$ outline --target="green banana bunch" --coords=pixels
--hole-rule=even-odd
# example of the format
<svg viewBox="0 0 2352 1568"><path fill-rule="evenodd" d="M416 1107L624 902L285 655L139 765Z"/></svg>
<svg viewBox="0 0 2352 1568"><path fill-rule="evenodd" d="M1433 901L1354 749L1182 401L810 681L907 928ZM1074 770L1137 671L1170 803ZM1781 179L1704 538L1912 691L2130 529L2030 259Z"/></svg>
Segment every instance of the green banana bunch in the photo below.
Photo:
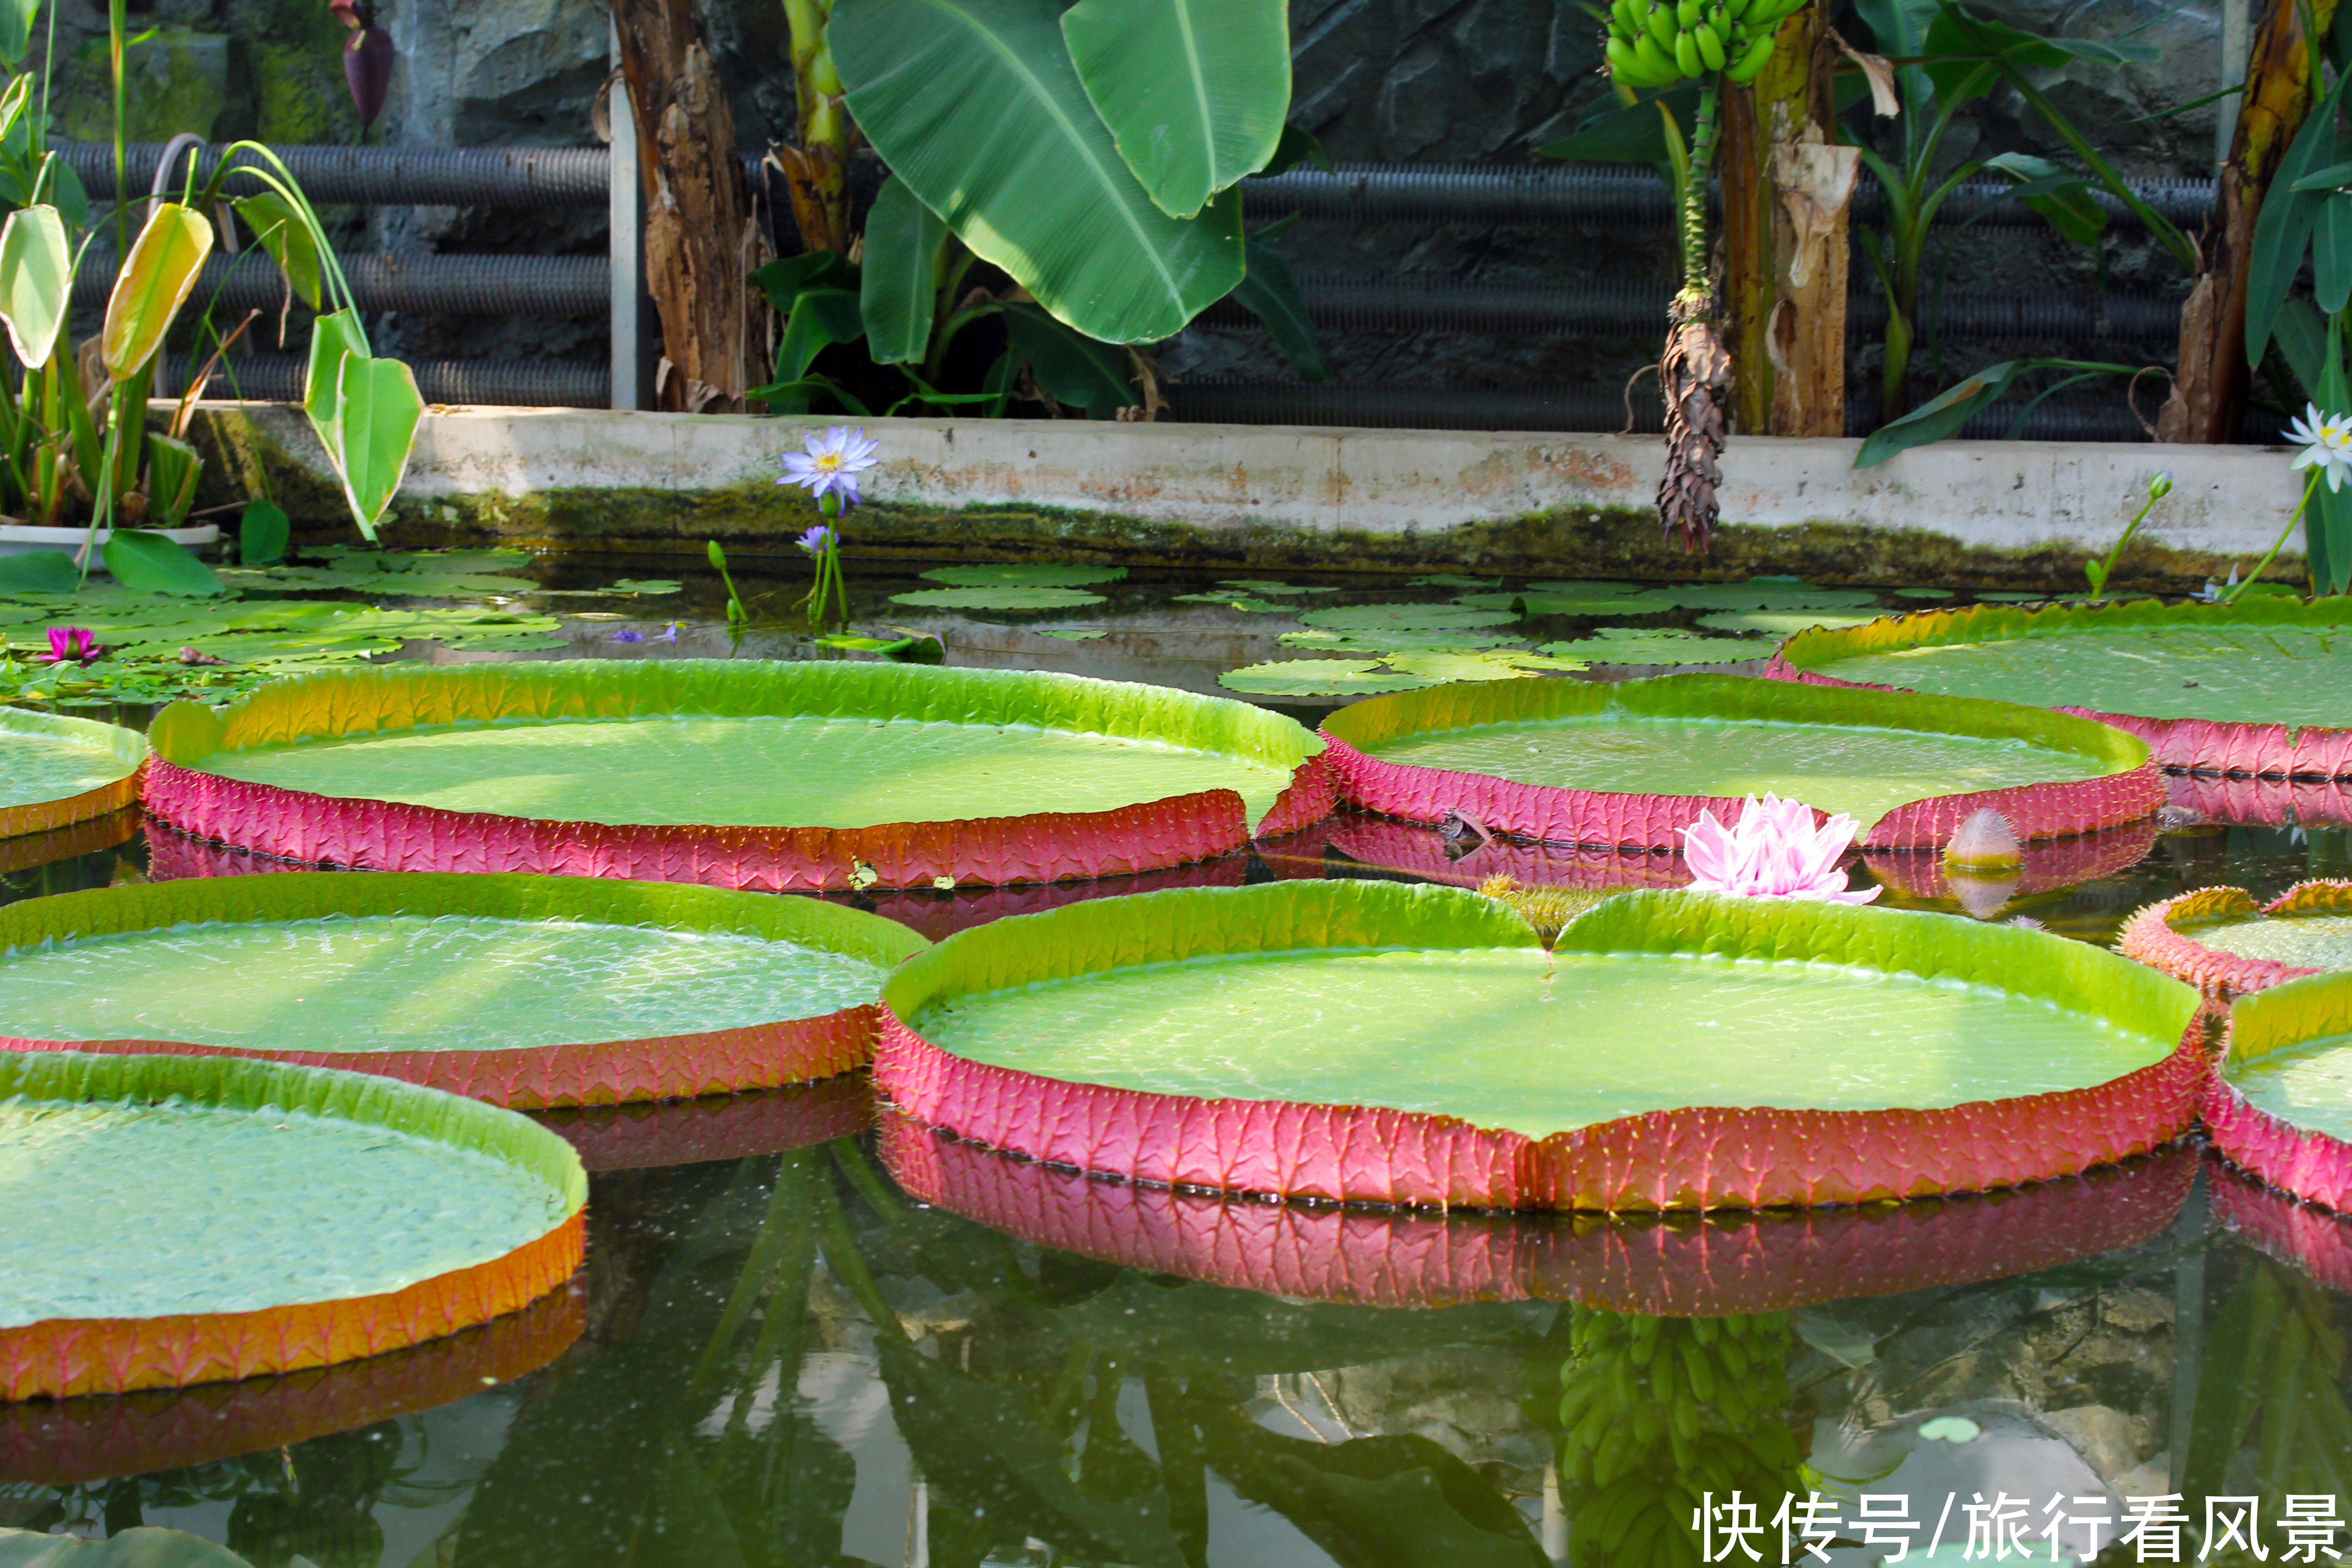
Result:
<svg viewBox="0 0 2352 1568"><path fill-rule="evenodd" d="M1612 0L1603 49L1613 79L1631 89L1662 89L1717 72L1733 83L1748 83L1770 58L1776 28L1808 0Z"/></svg>
<svg viewBox="0 0 2352 1568"><path fill-rule="evenodd" d="M1578 1308L1570 1324L1570 1353L1559 1367L1559 1468L1572 1510L1571 1554L1580 1568L1702 1568L1690 1521L1706 1492L1724 1501L1735 1489L1759 1500L1768 1520L1783 1492L1801 1491L1798 1451L1782 1415L1790 1395L1784 1371L1792 1336L1781 1314L1705 1320L1672 1320Z"/></svg>

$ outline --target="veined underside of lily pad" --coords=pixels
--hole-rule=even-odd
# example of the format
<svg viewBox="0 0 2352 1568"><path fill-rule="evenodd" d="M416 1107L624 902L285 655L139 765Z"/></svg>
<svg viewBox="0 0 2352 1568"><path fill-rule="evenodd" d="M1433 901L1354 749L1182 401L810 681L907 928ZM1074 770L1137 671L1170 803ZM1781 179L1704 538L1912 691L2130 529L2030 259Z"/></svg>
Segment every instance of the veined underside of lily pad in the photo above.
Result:
<svg viewBox="0 0 2352 1568"><path fill-rule="evenodd" d="M0 706L0 839L53 830L109 816L139 798L139 773L148 756L147 743L137 732L114 724Z"/></svg>
<svg viewBox="0 0 2352 1568"><path fill-rule="evenodd" d="M1769 678L1818 684L1874 687L2032 703L2115 724L2144 739L2164 768L2250 775L2352 779L2352 599L2296 600L2264 596L2228 605L2164 604L2153 600L2023 608L1992 605L1920 612L1855 627L1803 631L1785 643L1766 671Z"/></svg>
<svg viewBox="0 0 2352 1568"><path fill-rule="evenodd" d="M1414 1206L1613 1211L1780 1207L1991 1190L2048 1179L2147 1152L2189 1127L2203 1072L2194 990L2111 953L2025 929L1966 925L1941 915L1647 890L1612 897L1569 926L1548 956L1527 925L1495 901L1447 888L1336 880L1148 895L961 932L902 966L888 985L875 1083L901 1114L978 1143L1077 1171L1188 1190Z"/></svg>
<svg viewBox="0 0 2352 1568"><path fill-rule="evenodd" d="M384 870L521 871L707 883L773 891L1046 882L1155 869L1210 858L1328 814L1332 795L1315 737L1287 718L1234 700L1058 674L845 662L593 661L484 666L402 665L333 671L277 682L217 713L177 703L158 717L145 797L150 814L186 834L300 861Z"/></svg>
<svg viewBox="0 0 2352 1568"><path fill-rule="evenodd" d="M925 942L898 924L848 907L675 884L493 874L291 872L84 890L0 908L0 1049L244 1057L383 1075L514 1108L608 1105L754 1089L821 1079L866 1064L877 1035L881 977Z"/></svg>
<svg viewBox="0 0 2352 1568"><path fill-rule="evenodd" d="M2024 839L2087 833L2150 816L2164 799L2160 774L2137 740L2087 720L2000 702L1822 689L1724 676L1687 675L1612 684L1530 680L1395 694L1355 704L1324 721L1327 756L1342 799L1372 811L1423 823L1470 816L1488 831L1553 842L1671 849L1705 811L1731 825L1748 795L1771 792L1860 820L1859 842L1872 847L1939 847L1974 811L1996 809Z"/></svg>
<svg viewBox="0 0 2352 1568"><path fill-rule="evenodd" d="M2201 1113L2214 1148L2233 1164L2284 1193L2337 1212L2352 1212L2352 973L2335 971L2306 975L2238 996L2231 1005L2231 1038L2226 1057L2206 1089Z"/></svg>
<svg viewBox="0 0 2352 1568"><path fill-rule="evenodd" d="M0 1403L0 1480L63 1487L184 1468L278 1448L399 1416L439 1408L545 1367L576 1342L586 1322L586 1289L575 1280L512 1312L426 1342L290 1376L259 1377L209 1385L196 1394L160 1392Z"/></svg>
<svg viewBox="0 0 2352 1568"><path fill-rule="evenodd" d="M2129 916L2118 936L2116 950L2223 999L2328 970L2352 968L2352 882L2319 879L2302 882L2271 903L2258 906L2247 890L2232 887L2205 888L2147 906Z"/></svg>
<svg viewBox="0 0 2352 1568"><path fill-rule="evenodd" d="M0 1279L0 1401L175 1387L303 1370L404 1349L517 1310L567 1280L583 1260L585 1173L562 1140L510 1111L388 1079L238 1058L61 1052L0 1053L0 1130L19 1157L0 1178L0 1223L12 1237L9 1269ZM121 1247L124 1234L171 1238L172 1246Z"/></svg>
<svg viewBox="0 0 2352 1568"><path fill-rule="evenodd" d="M1482 1300L1562 1300L1622 1312L1688 1318L1783 1310L1806 1305L2013 1276L2140 1244L2171 1225L2195 1180L2198 1154L2178 1144L2121 1165L2013 1191L1885 1208L1822 1208L1683 1225L1634 1215L1601 1224L1528 1216L1474 1216L1238 1201L1129 1183L1105 1182L977 1149L898 1116L882 1120L880 1152L895 1181L912 1196L1024 1239L1117 1265L1281 1296L1395 1308L1433 1308Z"/></svg>

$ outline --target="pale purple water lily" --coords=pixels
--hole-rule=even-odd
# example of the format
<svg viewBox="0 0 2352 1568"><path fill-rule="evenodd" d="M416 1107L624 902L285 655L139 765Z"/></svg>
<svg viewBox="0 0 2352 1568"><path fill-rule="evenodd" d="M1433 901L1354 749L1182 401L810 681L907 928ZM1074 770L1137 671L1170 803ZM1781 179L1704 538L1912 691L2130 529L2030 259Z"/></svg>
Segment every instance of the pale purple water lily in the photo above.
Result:
<svg viewBox="0 0 2352 1568"><path fill-rule="evenodd" d="M2324 474L2331 492L2340 490L2346 468L2352 468L2352 415L2323 414L2315 404L2307 404L2305 415L2292 422L2286 433L2288 443L2304 447L2291 466L2294 468L2318 467Z"/></svg>
<svg viewBox="0 0 2352 1568"><path fill-rule="evenodd" d="M1692 826L1684 830L1685 861L1694 874L1692 890L1746 896L1860 904L1877 899L1881 888L1852 892L1838 862L1854 838L1857 824L1849 815L1832 815L1816 827L1811 806L1768 793L1760 800L1748 796L1736 826L1727 828L1708 810Z"/></svg>
<svg viewBox="0 0 2352 1568"><path fill-rule="evenodd" d="M835 531L829 525L819 524L808 529L797 541L798 547L812 556L820 555L836 541Z"/></svg>
<svg viewBox="0 0 2352 1568"><path fill-rule="evenodd" d="M652 640L666 642L675 644L678 639L682 623L675 621L667 624L665 630L654 636Z"/></svg>
<svg viewBox="0 0 2352 1568"><path fill-rule="evenodd" d="M645 640L643 632L631 628L625 628L612 633L609 640L627 644L637 644Z"/></svg>
<svg viewBox="0 0 2352 1568"><path fill-rule="evenodd" d="M803 453L783 453L782 460L785 472L777 484L804 486L815 500L831 493L840 495L846 505L861 503L857 476L877 465L878 442L866 437L862 428L835 426L805 437Z"/></svg>
<svg viewBox="0 0 2352 1568"><path fill-rule="evenodd" d="M75 662L86 665L98 658L103 650L93 634L89 628L75 626L48 627L47 635L50 651L40 661L54 664Z"/></svg>

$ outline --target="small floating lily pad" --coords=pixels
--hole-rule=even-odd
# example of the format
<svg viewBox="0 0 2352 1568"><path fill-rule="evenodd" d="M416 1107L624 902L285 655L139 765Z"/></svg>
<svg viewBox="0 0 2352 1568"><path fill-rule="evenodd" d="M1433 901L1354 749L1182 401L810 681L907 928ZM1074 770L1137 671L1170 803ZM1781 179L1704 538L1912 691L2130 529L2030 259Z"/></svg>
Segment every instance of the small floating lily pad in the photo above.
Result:
<svg viewBox="0 0 2352 1568"><path fill-rule="evenodd" d="M1768 642L1733 638L1706 637L1666 632L1643 633L1624 632L1578 640L1543 644L1539 651L1550 656L1586 660L1592 663L1657 666L1740 661L1766 657L1773 650Z"/></svg>
<svg viewBox="0 0 2352 1568"><path fill-rule="evenodd" d="M1278 603L1242 595L1220 593L1206 593L1172 595L1175 602L1200 602L1223 604L1239 612L1256 614L1292 614L1297 607L1294 605Z"/></svg>
<svg viewBox="0 0 2352 1568"><path fill-rule="evenodd" d="M911 591L892 595L894 603L938 608L1024 611L1071 608L1104 602L1104 596L1073 587L1008 585L979 586Z"/></svg>
<svg viewBox="0 0 2352 1568"><path fill-rule="evenodd" d="M1079 564L1021 563L982 563L938 567L919 574L925 579L955 587L1013 585L1040 588L1066 588L1119 581L1127 576L1126 567Z"/></svg>
<svg viewBox="0 0 2352 1568"><path fill-rule="evenodd" d="M1904 587L1892 590L1895 596L1909 599L1927 600L1942 600L1955 597L1955 590L1927 587Z"/></svg>
<svg viewBox="0 0 2352 1568"><path fill-rule="evenodd" d="M1414 577L1408 580L1409 585L1472 590L1499 588L1502 580L1446 574Z"/></svg>
<svg viewBox="0 0 2352 1568"><path fill-rule="evenodd" d="M1519 618L1508 609L1494 609L1458 605L1387 604L1333 607L1305 612L1297 617L1306 625L1330 630L1360 633L1390 633L1402 630L1463 629L1508 625Z"/></svg>
<svg viewBox="0 0 2352 1568"><path fill-rule="evenodd" d="M1108 634L1105 628L1054 628L1041 630L1039 635L1065 641L1090 641L1106 637Z"/></svg>
<svg viewBox="0 0 2352 1568"><path fill-rule="evenodd" d="M1265 580L1220 580L1219 586L1266 597L1278 597L1334 593L1339 591L1336 587L1320 585L1301 585Z"/></svg>
<svg viewBox="0 0 2352 1568"><path fill-rule="evenodd" d="M1713 629L1759 632L1784 637L1811 628L1843 628L1865 625L1877 616L1845 615L1822 611L1789 610L1785 611L1727 611L1701 616L1697 624Z"/></svg>
<svg viewBox="0 0 2352 1568"><path fill-rule="evenodd" d="M1434 627L1388 631L1337 631L1320 628L1282 634L1277 639L1283 646L1342 653L1402 651L1407 649L1446 649L1483 648L1520 638L1517 630Z"/></svg>
<svg viewBox="0 0 2352 1568"><path fill-rule="evenodd" d="M1429 678L1381 669L1377 659L1302 658L1261 663L1223 672L1218 678L1219 683L1230 689L1255 696L1299 698L1355 695L1411 690L1433 683Z"/></svg>

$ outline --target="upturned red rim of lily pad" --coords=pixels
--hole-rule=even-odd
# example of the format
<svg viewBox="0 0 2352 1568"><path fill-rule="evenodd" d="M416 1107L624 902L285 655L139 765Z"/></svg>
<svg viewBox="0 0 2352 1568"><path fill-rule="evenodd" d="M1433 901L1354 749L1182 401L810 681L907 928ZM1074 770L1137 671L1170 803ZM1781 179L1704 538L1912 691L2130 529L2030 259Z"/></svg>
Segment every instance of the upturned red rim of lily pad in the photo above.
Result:
<svg viewBox="0 0 2352 1568"><path fill-rule="evenodd" d="M2311 1204L2231 1166L2217 1153L2209 1188L2213 1215L2223 1226L2249 1240L2259 1250L2299 1268L2330 1289L2352 1292L2352 1223L2341 1214Z"/></svg>
<svg viewBox="0 0 2352 1568"><path fill-rule="evenodd" d="M2232 1164L2292 1196L2341 1214L2352 1214L2352 1140L2346 1119L2330 1116L2326 1104L2300 1110L2284 1106L2265 1092L2260 1077L2291 1058L2278 1055L2352 1035L2352 972L2332 971L2304 975L2235 996L2230 1005L2230 1039L2220 1068L2205 1089L2200 1113L2214 1148Z"/></svg>
<svg viewBox="0 0 2352 1568"><path fill-rule="evenodd" d="M1646 889L1612 896L1569 924L1552 953L1761 959L1960 981L2095 1015L2150 1044L2138 1068L2053 1090L1915 1109L1814 1110L1720 1105L1652 1110L1537 1136L1447 1115L1339 1101L1213 1098L1055 1077L960 1056L920 1033L927 1010L973 995L1203 957L1538 948L1533 930L1495 900L1450 888L1345 879L1144 895L1091 908L1010 920L952 937L901 966L885 988L886 1018L873 1078L896 1112L977 1145L1091 1175L1195 1192L1414 1207L1616 1212L1770 1208L1870 1202L2014 1187L2129 1159L2188 1131L2208 1071L2195 990L2105 951L2027 929L1980 925L1929 913Z"/></svg>
<svg viewBox="0 0 2352 1568"><path fill-rule="evenodd" d="M1486 1300L1564 1300L1615 1311L1688 1318L1759 1312L2012 1276L2139 1244L2172 1224L2195 1181L2200 1155L2179 1143L2117 1166L2013 1190L1882 1208L1812 1208L1784 1215L1739 1215L1693 1226L1643 1215L1592 1222L1522 1215L1475 1216L1251 1202L1090 1178L966 1145L901 1117L883 1119L879 1153L895 1181L913 1197L1036 1244L1132 1268L1291 1298L1399 1308L1428 1308Z"/></svg>
<svg viewBox="0 0 2352 1568"><path fill-rule="evenodd" d="M176 702L160 713L149 734L157 752L143 786L148 813L186 835L306 863L375 870L504 871L692 882L770 891L999 886L1137 873L1207 860L1245 847L1255 826L1240 793L1213 787L1096 810L905 821L847 828L778 824L717 826L567 821L310 791L223 775L223 753L411 730L676 718L863 718L1032 728L1198 748L1279 772L1288 782L1255 829L1282 833L1328 815L1333 796L1319 742L1294 720L1232 700L1048 672L948 668L881 663L628 659L437 666L413 663L327 671L275 681L220 710Z"/></svg>
<svg viewBox="0 0 2352 1568"><path fill-rule="evenodd" d="M2268 904L2259 904L2246 889L2234 887L2207 887L2141 908L2126 920L2116 944L2116 951L2158 969L2223 1000L2322 972L2322 965L2302 965L2231 952L2199 941L2200 928L2302 916L2352 915L2352 882L2315 879L2298 884Z"/></svg>
<svg viewBox="0 0 2352 1568"><path fill-rule="evenodd" d="M1765 679L1857 689L1896 690L1909 688L1849 681L1818 673L1822 666L1861 656L1955 645L2133 630L2303 628L2352 630L2352 600L2337 597L2308 601L2265 596L2231 604L2168 604L2153 599L2028 607L1986 604L1882 618L1857 627L1807 629L1784 642L1765 669ZM2073 704L2051 704L2049 710L2080 716L2126 731L2146 742L2158 764L2167 769L2260 777L2352 778L2352 727L2201 718L2162 718Z"/></svg>
<svg viewBox="0 0 2352 1568"><path fill-rule="evenodd" d="M181 1388L0 1403L0 1480L66 1486L184 1468L281 1447L392 1418L439 1408L545 1367L576 1342L586 1325L586 1290L575 1279L513 1312L405 1349L300 1372Z"/></svg>
<svg viewBox="0 0 2352 1568"><path fill-rule="evenodd" d="M1382 760L1379 748L1403 740L1492 725L1594 719L1758 721L1916 731L2029 742L2084 758L2096 771L2090 776L1923 797L1896 805L1859 831L1864 847L1938 847L1977 810L1993 808L2025 840L2089 833L2150 816L2164 801L2161 775L2141 742L2095 721L2015 704L1850 689L1835 690L1731 676L1683 675L1618 683L1538 679L1462 684L1376 697L1340 710L1322 724L1328 759L1341 799L1373 812L1426 824L1466 817L1486 831L1559 844L1675 849L1703 812L1732 826L1746 809L1742 798L1594 790L1528 783L1491 774Z"/></svg>
<svg viewBox="0 0 2352 1568"><path fill-rule="evenodd" d="M506 875L289 871L281 874L160 882L79 891L0 906L0 952L194 924L269 923L336 918L475 916L522 921L553 921L732 933L847 955L872 963L877 975L927 943L898 924L845 906L678 884ZM877 1035L880 1008L871 1002L803 1017L653 1037L587 1040L552 1045L377 1050L261 1048L148 1037L58 1039L0 1032L0 1050L242 1058L379 1075L520 1110L678 1100L814 1081L866 1065Z"/></svg>
<svg viewBox="0 0 2352 1568"><path fill-rule="evenodd" d="M9 801L7 793L0 791L0 840L67 827L107 816L139 799L142 772L148 763L148 743L135 731L115 724L0 706L0 778L5 778L11 751L43 751L86 758L90 774L111 774L100 783L48 798Z"/></svg>

